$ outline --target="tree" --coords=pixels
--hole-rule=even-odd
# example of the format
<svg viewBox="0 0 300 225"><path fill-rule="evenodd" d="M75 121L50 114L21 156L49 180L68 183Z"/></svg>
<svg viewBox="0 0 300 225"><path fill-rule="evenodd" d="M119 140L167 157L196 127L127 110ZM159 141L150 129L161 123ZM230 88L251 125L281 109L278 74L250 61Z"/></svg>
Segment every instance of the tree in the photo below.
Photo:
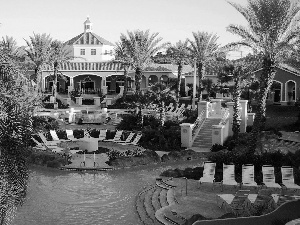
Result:
<svg viewBox="0 0 300 225"><path fill-rule="evenodd" d="M184 42L180 41L175 44L176 45L172 45L167 49L167 53L166 55L170 58L172 63L176 64L178 66L177 73L177 77L176 92L177 102L179 102L180 93L181 77L182 72L182 68L184 64L188 64L190 61L190 53L187 47L188 47L188 42L187 40Z"/></svg>
<svg viewBox="0 0 300 225"><path fill-rule="evenodd" d="M212 79L207 78L202 80L202 84L203 90L206 90L208 95L208 99L209 98L211 94L215 87L215 85L213 83Z"/></svg>
<svg viewBox="0 0 300 225"><path fill-rule="evenodd" d="M273 82L276 71L275 66L291 56L296 49L296 46L299 46L299 36L300 32L299 25L299 16L300 6L296 1L290 0L248 0L248 5L245 7L235 3L230 3L234 8L244 16L248 23L247 27L231 24L227 29L228 31L241 37L241 41L231 43L227 45L228 48L240 46L245 46L251 48L256 55L260 56L262 67L262 72L259 79L260 88L259 89L258 105L252 131L252 151L255 151L256 143L260 132L264 127L266 119L266 103L267 95Z"/></svg>
<svg viewBox="0 0 300 225"><path fill-rule="evenodd" d="M1 66L0 73L0 93L1 91L0 100L0 169L0 225L10 225L16 212L16 207L22 204L26 195L28 176L28 171L25 159L28 152L29 142L33 133L32 122L33 113L35 108L38 104L38 100L36 96L25 88L27 81L14 66L14 61L4 52L0 51L0 62Z"/></svg>
<svg viewBox="0 0 300 225"><path fill-rule="evenodd" d="M196 63L198 77L199 79L198 85L199 85L198 91L198 95L200 100L202 99L202 81L203 77L205 74L205 68L210 65L217 59L220 54L219 47L217 43L218 38L219 38L216 34L204 32L199 32L193 32L194 41L189 39L188 39L190 46L189 44L188 48L191 53L191 56Z"/></svg>
<svg viewBox="0 0 300 225"><path fill-rule="evenodd" d="M55 40L53 41L52 41L50 45L51 49L50 53L49 62L44 62L47 64L53 65L54 77L53 91L53 95L56 102L57 90L57 84L58 76L65 80L66 80L64 76L63 75L58 73L59 72L58 69L59 64L67 62L75 58L71 55L71 51L67 48L66 44L62 43L61 41Z"/></svg>
<svg viewBox="0 0 300 225"><path fill-rule="evenodd" d="M123 97L126 97L127 93L127 89L128 71L130 66L132 65L130 56L126 50L126 44L124 39L120 41L115 43L116 45L115 50L114 48L115 56L115 62L118 62L122 64L124 71L124 90Z"/></svg>
<svg viewBox="0 0 300 225"><path fill-rule="evenodd" d="M149 30L144 31L137 30L133 31L127 31L127 37L125 34L121 34L121 42L125 45L126 55L128 55L130 59L131 64L135 70L135 80L136 92L140 92L140 87L142 76L142 72L145 67L151 62L151 56L152 56L161 49L165 47L168 44L166 43L158 45L162 38L157 38L159 33L155 33L151 34Z"/></svg>
<svg viewBox="0 0 300 225"><path fill-rule="evenodd" d="M49 63L50 58L51 54L51 48L52 38L48 35L44 33L42 34L35 34L34 32L33 36L29 36L29 40L25 40L27 45L25 49L25 54L29 62L34 68L35 72L35 76L38 88L38 92L41 92L42 86L42 66Z"/></svg>

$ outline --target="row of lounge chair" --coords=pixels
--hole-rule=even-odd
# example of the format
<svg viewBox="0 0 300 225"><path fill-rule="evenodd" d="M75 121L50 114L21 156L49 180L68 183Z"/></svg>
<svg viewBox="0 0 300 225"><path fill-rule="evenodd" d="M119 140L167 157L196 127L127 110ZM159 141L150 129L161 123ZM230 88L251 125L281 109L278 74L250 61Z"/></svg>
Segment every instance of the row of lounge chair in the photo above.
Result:
<svg viewBox="0 0 300 225"><path fill-rule="evenodd" d="M60 152L64 149L62 148L57 146L59 143L71 141L76 141L81 140L76 138L75 138L73 134L73 130L66 130L67 137L68 139L67 140L63 139L59 139L59 138L55 130L50 130L50 133L53 140L52 141L48 141L44 134L43 134L39 132L38 134L40 138L42 141L42 143L38 142L35 138L32 137L32 139L36 144L36 148L43 150L49 149L53 151L54 152ZM123 130L118 130L115 135L113 139L106 139L106 136L107 130L100 130L99 137L96 138L98 141L111 142L117 143L123 145L137 145L140 140L142 136L141 132L137 134L133 132L130 132L130 133L125 140L122 140ZM84 139L92 138L86 129L85 131L84 129Z"/></svg>
<svg viewBox="0 0 300 225"><path fill-rule="evenodd" d="M263 186L267 188L271 188L290 189L296 191L300 190L300 186L294 183L293 167L281 166L282 181L281 185L275 182L274 167L269 165L262 166L263 180ZM254 180L254 165L242 165L242 183L238 184L235 179L235 165L231 164L227 165L223 163L223 179L220 183L223 192L223 185L231 185L235 187L248 187L253 186L258 188L258 184ZM213 183L213 188L216 183L214 178L215 172L216 163L210 162L205 162L204 165L203 175L199 181L200 184L204 182Z"/></svg>

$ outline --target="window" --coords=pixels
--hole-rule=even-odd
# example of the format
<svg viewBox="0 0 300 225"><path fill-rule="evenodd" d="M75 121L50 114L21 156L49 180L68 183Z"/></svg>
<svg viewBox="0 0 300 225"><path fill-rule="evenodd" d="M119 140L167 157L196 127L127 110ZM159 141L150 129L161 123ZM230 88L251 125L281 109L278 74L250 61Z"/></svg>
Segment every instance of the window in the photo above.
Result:
<svg viewBox="0 0 300 225"><path fill-rule="evenodd" d="M91 55L96 55L96 49L91 49Z"/></svg>
<svg viewBox="0 0 300 225"><path fill-rule="evenodd" d="M80 49L80 55L85 55L85 49Z"/></svg>
<svg viewBox="0 0 300 225"><path fill-rule="evenodd" d="M86 29L90 29L90 25L86 25Z"/></svg>

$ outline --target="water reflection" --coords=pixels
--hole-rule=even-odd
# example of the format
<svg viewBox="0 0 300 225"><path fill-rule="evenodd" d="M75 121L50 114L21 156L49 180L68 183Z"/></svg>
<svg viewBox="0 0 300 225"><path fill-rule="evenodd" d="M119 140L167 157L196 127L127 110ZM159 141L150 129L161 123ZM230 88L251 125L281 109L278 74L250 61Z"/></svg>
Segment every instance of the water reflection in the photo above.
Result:
<svg viewBox="0 0 300 225"><path fill-rule="evenodd" d="M167 166L150 166L137 169L130 169L92 173L81 173L52 170L45 168L32 168L30 171L30 178L27 198L23 206L19 208L14 224L19 225L58 225L62 224L83 225L113 224L117 225L126 224L140 224L135 209L134 203L136 195L142 190L142 188L155 183L155 179L163 171L170 168L178 167L180 166L175 164ZM191 162L181 164L182 168L192 163ZM200 163L194 162L192 164L199 164Z"/></svg>

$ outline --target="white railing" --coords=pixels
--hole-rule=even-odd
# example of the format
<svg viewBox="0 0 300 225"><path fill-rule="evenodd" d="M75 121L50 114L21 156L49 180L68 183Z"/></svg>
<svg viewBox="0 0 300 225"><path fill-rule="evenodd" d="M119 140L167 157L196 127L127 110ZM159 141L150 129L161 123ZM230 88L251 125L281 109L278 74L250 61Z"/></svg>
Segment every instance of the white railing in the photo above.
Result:
<svg viewBox="0 0 300 225"><path fill-rule="evenodd" d="M209 103L208 106L208 115L211 116L215 115L216 111L216 107L217 103L215 102L211 103Z"/></svg>
<svg viewBox="0 0 300 225"><path fill-rule="evenodd" d="M204 115L205 110L203 110L198 116L196 120L193 125L192 132L192 137L194 141L194 138L197 134L197 132L201 126L204 120L205 120Z"/></svg>
<svg viewBox="0 0 300 225"><path fill-rule="evenodd" d="M226 124L230 114L229 111L229 109L227 108L222 108L221 110L222 118L219 124L220 125L225 125Z"/></svg>

